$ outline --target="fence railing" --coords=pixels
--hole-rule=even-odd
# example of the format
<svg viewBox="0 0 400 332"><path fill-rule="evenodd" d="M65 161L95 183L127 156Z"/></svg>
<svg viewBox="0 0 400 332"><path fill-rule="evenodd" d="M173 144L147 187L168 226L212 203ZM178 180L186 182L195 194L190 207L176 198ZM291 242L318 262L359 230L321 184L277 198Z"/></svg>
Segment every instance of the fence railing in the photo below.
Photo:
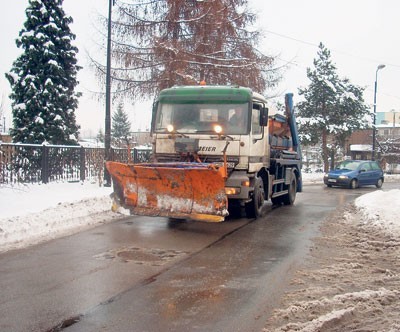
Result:
<svg viewBox="0 0 400 332"><path fill-rule="evenodd" d="M104 148L92 148L77 146L69 146L24 144L0 143L0 183L33 183L37 182L46 183L54 181L74 181L95 180L102 184L104 168ZM131 155L128 159L129 150L125 148L111 148L111 159L117 161L126 162L131 161L135 163L150 161L151 149L146 149L132 148L130 151Z"/></svg>

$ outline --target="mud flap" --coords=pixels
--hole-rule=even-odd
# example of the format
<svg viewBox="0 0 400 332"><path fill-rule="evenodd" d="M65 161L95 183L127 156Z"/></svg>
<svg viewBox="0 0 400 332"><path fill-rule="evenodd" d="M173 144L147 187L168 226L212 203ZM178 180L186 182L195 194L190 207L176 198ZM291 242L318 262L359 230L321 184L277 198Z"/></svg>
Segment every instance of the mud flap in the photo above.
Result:
<svg viewBox="0 0 400 332"><path fill-rule="evenodd" d="M191 163L166 163L144 164L128 164L113 162L106 162L106 166L112 177L114 185L114 195L117 196L122 206L129 209L134 214L150 216L159 216L215 222L223 221L228 214L227 197L225 193L225 181L222 169L213 164Z"/></svg>

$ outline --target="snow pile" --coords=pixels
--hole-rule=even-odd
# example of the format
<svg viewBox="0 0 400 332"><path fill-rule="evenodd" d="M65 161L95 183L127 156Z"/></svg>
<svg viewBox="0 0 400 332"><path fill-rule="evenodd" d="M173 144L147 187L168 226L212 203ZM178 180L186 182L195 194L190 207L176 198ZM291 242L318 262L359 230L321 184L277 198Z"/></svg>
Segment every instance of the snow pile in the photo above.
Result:
<svg viewBox="0 0 400 332"><path fill-rule="evenodd" d="M331 298L323 298L319 300L296 302L288 308L280 312L280 315L286 318L300 316L302 313L307 315L311 312L324 311L324 308L328 309L328 312L306 322L292 323L284 327L289 331L314 332L323 331L341 324L346 324L346 321L354 318L358 312L363 310L363 306L376 302L389 303L393 301L400 296L400 291L391 291L381 287L379 290L368 290L357 292L336 295ZM337 309L343 306L346 308ZM268 331L266 328L264 331Z"/></svg>
<svg viewBox="0 0 400 332"><path fill-rule="evenodd" d="M389 234L395 235L396 237L400 237L400 189L394 189L389 191L375 191L359 197L355 200L355 204L364 217L363 220L365 225L376 227Z"/></svg>
<svg viewBox="0 0 400 332"><path fill-rule="evenodd" d="M308 173L302 172L302 178L303 184L316 183L323 183L323 181L324 173L315 173L317 172Z"/></svg>
<svg viewBox="0 0 400 332"><path fill-rule="evenodd" d="M120 215L111 212L111 199L108 195L112 192L111 188L100 187L96 184L84 183L51 183L44 185L34 185L0 186L0 252L16 248L20 248L32 244L78 232L89 227L118 219Z"/></svg>

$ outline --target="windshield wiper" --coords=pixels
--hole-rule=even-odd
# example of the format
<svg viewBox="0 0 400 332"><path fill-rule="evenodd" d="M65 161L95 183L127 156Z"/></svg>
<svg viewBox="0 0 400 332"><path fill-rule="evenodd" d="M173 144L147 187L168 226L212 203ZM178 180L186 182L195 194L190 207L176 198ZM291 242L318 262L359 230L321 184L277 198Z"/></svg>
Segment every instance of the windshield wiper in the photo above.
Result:
<svg viewBox="0 0 400 332"><path fill-rule="evenodd" d="M158 128L156 132L161 131L163 130L165 134L166 133L174 135L180 135L182 137L186 138L190 138L189 136L179 131L175 130L174 130L171 132L167 130L169 129L165 128Z"/></svg>
<svg viewBox="0 0 400 332"><path fill-rule="evenodd" d="M211 130L196 130L193 132L197 134L198 133L202 134L205 133L214 133L214 131L210 129Z"/></svg>
<svg viewBox="0 0 400 332"><path fill-rule="evenodd" d="M220 134L222 135L210 135L210 138L213 139L226 140L226 142L229 138L230 141L234 141L235 140L232 136L228 135L224 135Z"/></svg>
<svg viewBox="0 0 400 332"><path fill-rule="evenodd" d="M176 130L172 132L172 133L180 135L185 138L189 138L189 136L188 135L183 133Z"/></svg>

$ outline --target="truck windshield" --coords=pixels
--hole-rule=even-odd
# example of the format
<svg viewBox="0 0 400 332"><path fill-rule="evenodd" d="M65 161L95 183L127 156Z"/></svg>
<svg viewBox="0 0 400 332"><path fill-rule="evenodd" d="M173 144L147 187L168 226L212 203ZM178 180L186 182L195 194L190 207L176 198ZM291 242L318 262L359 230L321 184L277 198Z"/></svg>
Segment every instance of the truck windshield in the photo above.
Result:
<svg viewBox="0 0 400 332"><path fill-rule="evenodd" d="M215 127L220 126L222 134L248 134L249 105L247 103L241 104L168 104L164 103L159 105L156 116L155 127L155 132L161 132L172 131L189 134L192 133L215 133Z"/></svg>

